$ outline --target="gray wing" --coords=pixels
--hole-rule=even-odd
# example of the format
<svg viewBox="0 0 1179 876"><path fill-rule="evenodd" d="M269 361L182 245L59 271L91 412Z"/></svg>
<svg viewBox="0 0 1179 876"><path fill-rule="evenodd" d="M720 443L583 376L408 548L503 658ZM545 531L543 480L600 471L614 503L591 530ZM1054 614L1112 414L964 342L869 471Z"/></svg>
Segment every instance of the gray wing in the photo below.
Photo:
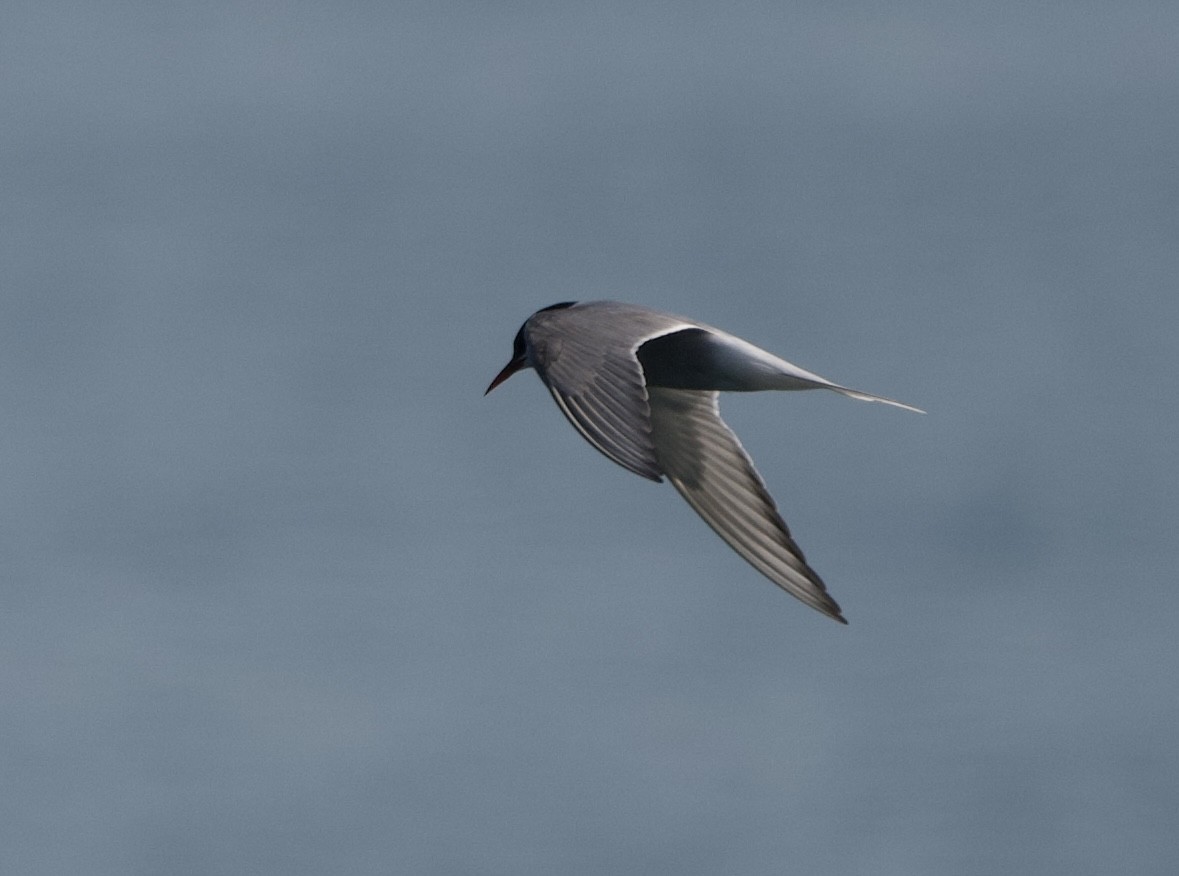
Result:
<svg viewBox="0 0 1179 876"><path fill-rule="evenodd" d="M841 622L846 623L836 602L828 595L824 582L809 566L738 439L719 416L716 391L709 391L648 387L652 432L659 467L691 506L733 549L778 586L807 604Z"/></svg>
<svg viewBox="0 0 1179 876"><path fill-rule="evenodd" d="M687 326L679 318L616 302L592 302L561 309L538 312L525 324L533 365L564 414L585 439L614 462L641 476L659 482L663 479L652 436L651 414L645 377L635 351L648 339Z"/></svg>

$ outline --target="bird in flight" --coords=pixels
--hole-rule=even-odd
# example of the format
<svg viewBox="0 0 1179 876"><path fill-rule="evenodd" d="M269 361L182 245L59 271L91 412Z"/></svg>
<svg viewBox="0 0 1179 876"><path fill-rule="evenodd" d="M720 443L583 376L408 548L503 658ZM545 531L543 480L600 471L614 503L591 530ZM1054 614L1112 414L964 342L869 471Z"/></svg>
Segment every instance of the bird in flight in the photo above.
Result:
<svg viewBox="0 0 1179 876"><path fill-rule="evenodd" d="M921 412L918 408L832 383L734 336L698 322L632 304L613 301L561 302L537 311L525 321L514 339L512 358L488 385L485 395L519 370L533 367L566 417L587 441L614 462L643 477L660 483L665 476L698 514L746 561L785 591L841 623L847 622L819 576L807 563L744 448L719 415L718 396L721 391L740 391L828 389L849 397Z"/></svg>

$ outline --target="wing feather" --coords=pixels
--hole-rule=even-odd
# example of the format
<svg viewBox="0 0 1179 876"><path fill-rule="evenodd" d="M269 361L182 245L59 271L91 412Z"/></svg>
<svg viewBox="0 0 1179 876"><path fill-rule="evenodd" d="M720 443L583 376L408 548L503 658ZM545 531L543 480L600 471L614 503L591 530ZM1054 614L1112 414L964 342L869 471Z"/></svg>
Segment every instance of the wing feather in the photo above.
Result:
<svg viewBox="0 0 1179 876"><path fill-rule="evenodd" d="M830 597L821 578L811 569L736 436L720 418L716 391L648 387L653 440L659 467L694 510L742 557L786 592L835 619L845 623L838 604Z"/></svg>
<svg viewBox="0 0 1179 876"><path fill-rule="evenodd" d="M594 447L616 463L650 480L663 481L651 433L651 418L645 376L635 351L650 338L685 327L678 318L615 302L594 302L538 312L525 325L532 363L568 420Z"/></svg>

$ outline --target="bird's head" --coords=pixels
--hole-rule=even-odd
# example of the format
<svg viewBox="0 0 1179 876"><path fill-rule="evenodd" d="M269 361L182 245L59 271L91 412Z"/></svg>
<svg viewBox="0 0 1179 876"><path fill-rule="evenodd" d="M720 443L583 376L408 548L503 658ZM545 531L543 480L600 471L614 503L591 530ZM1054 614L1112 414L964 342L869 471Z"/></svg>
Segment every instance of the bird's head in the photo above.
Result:
<svg viewBox="0 0 1179 876"><path fill-rule="evenodd" d="M521 326L513 342L513 350L512 357L507 364L494 378L485 392L487 394L518 371L529 366L527 355L527 346L525 336L525 327Z"/></svg>
<svg viewBox="0 0 1179 876"><path fill-rule="evenodd" d="M532 315L521 327L517 333L513 342L513 352L511 360L496 376L492 381L485 392L487 394L517 372L531 366L528 356L528 344L526 333L529 322L539 314L549 311L566 309L573 306L577 302L561 302L541 309Z"/></svg>

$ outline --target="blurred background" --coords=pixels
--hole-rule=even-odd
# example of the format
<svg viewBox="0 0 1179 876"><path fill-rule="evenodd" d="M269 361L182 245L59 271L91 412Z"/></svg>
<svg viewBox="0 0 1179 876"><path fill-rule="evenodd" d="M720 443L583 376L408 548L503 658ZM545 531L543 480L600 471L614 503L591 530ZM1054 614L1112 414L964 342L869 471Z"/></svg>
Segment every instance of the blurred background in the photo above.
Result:
<svg viewBox="0 0 1179 876"><path fill-rule="evenodd" d="M203 4L19 2L6 3L0 35L0 702L0 869L19 874L449 873L1171 874L1179 855L1177 512L1179 508L1179 6L1165 2L983 3L731 2ZM710 322L838 382L924 407L925 417L818 393L726 397L722 403L802 546L851 620L845 629L783 594L729 551L674 493L612 466L571 429L530 373L482 397L527 315L555 301L606 297L633 301Z"/></svg>

